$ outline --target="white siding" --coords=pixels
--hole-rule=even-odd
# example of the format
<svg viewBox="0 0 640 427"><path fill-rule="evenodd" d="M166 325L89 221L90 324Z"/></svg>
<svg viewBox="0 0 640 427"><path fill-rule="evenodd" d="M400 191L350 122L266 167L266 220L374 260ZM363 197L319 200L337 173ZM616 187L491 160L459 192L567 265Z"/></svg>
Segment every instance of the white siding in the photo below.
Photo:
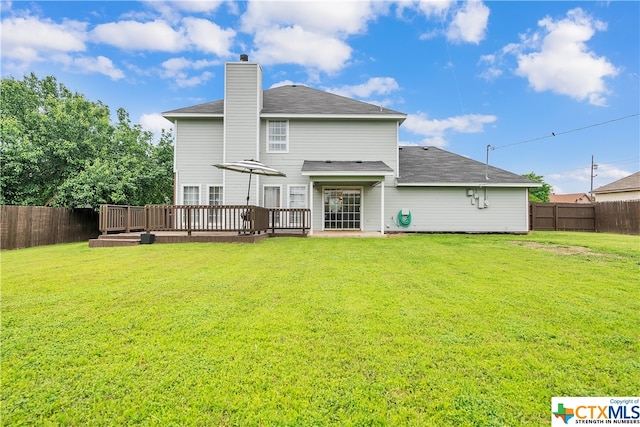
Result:
<svg viewBox="0 0 640 427"><path fill-rule="evenodd" d="M260 126L259 113L262 97L262 72L259 64L246 62L227 63L225 69L225 109L224 118L225 162L231 162L256 158L258 154L258 146ZM235 172L225 172L225 204L242 204L246 203L248 175ZM250 204L257 204L259 190L258 185L258 180L253 177L251 199Z"/></svg>
<svg viewBox="0 0 640 427"><path fill-rule="evenodd" d="M398 187L385 189L385 224L388 225L387 232L501 232L528 233L528 209L527 190L523 188L487 188L487 208L478 209L478 204L484 195L484 189L476 187L471 189L480 195L480 200L468 195L468 187ZM403 208L410 210L412 217L411 225L405 229L397 225L397 213ZM470 202L475 199L474 204Z"/></svg>
<svg viewBox="0 0 640 427"><path fill-rule="evenodd" d="M177 179L176 186L180 203L182 185L198 185L205 189L205 183L222 182L222 172L211 165L222 161L223 144L223 127L221 119L179 119L175 127L176 147L175 166Z"/></svg>
<svg viewBox="0 0 640 427"><path fill-rule="evenodd" d="M260 156L262 161L270 166L280 169L289 175L299 175L304 160L342 160L383 161L393 169L397 170L397 121L365 120L312 120L290 119L289 124L289 153L266 153L266 120L262 120L260 136Z"/></svg>
<svg viewBox="0 0 640 427"><path fill-rule="evenodd" d="M273 177L261 177L261 185L293 184L308 185L310 177L302 176L301 171L304 160L343 160L382 161L397 171L397 121L389 120L382 121L352 120L334 120L290 119L289 124L289 153L266 153L266 120L262 120L260 136L260 158L262 162L286 173L287 178ZM377 194L377 207L367 207L364 224L380 231L379 196ZM319 203L320 212L314 205L314 229L321 229L321 207ZM320 203L322 193L315 193L314 202ZM394 177L387 177L387 185L392 185ZM378 194L380 189L375 189L373 193ZM369 199L366 192L364 203Z"/></svg>
<svg viewBox="0 0 640 427"><path fill-rule="evenodd" d="M640 200L640 191L625 191L627 192L607 193L596 193L596 202L617 201L623 201Z"/></svg>
<svg viewBox="0 0 640 427"><path fill-rule="evenodd" d="M362 198L362 206L363 218L362 227L363 231L380 231L380 214L381 192L381 185L374 187L364 187ZM386 192L385 194L385 200L386 198Z"/></svg>

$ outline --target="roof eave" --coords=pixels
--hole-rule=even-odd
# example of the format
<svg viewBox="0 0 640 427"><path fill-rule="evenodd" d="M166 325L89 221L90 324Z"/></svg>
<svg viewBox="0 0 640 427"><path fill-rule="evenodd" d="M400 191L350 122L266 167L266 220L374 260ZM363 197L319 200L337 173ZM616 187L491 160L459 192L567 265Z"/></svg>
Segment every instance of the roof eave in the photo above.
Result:
<svg viewBox="0 0 640 427"><path fill-rule="evenodd" d="M601 191L603 190L597 190L597 189L592 192L595 194L599 194L618 193L633 192L640 191L640 187L636 188L632 188L618 189L607 190Z"/></svg>
<svg viewBox="0 0 640 427"><path fill-rule="evenodd" d="M316 119L361 119L390 120L397 120L401 123L406 120L407 116L402 114L330 114L326 113L320 114L308 114L286 113L263 113L259 116L266 119L273 118L284 119L295 118L302 119L300 118L309 119L307 118Z"/></svg>
<svg viewBox="0 0 640 427"><path fill-rule="evenodd" d="M397 187L491 187L498 188L496 187L523 188L533 188L542 187L542 183L500 183L492 182L494 183L482 182L462 182L458 183L454 182L410 182L406 183L398 182Z"/></svg>
<svg viewBox="0 0 640 427"><path fill-rule="evenodd" d="M181 118L224 118L224 113L162 113L162 117L163 117L171 121Z"/></svg>
<svg viewBox="0 0 640 427"><path fill-rule="evenodd" d="M393 171L350 171L344 170L346 171L302 171L300 175L305 176L328 177L342 176L354 176L371 177L390 176L394 175Z"/></svg>

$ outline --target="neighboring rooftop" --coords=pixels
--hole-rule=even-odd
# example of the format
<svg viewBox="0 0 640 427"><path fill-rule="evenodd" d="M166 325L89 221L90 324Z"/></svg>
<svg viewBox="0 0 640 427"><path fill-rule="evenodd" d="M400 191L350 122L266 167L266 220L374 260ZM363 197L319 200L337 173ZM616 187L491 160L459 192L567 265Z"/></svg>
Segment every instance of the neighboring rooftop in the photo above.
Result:
<svg viewBox="0 0 640 427"><path fill-rule="evenodd" d="M300 85L288 85L274 88L263 91L263 108L261 114L265 115L274 114L309 115L333 115L342 116L346 115L391 116L400 116L404 120L405 114L376 105L356 100ZM164 112L163 115L220 115L224 114L224 100L215 101Z"/></svg>
<svg viewBox="0 0 640 427"><path fill-rule="evenodd" d="M588 194L584 193L574 193L570 194L550 194L549 197L551 203L578 203L587 204L592 202Z"/></svg>
<svg viewBox="0 0 640 427"><path fill-rule="evenodd" d="M611 183L600 187L592 191L596 194L601 193L612 193L632 191L636 191L640 190L640 171L633 174Z"/></svg>
<svg viewBox="0 0 640 427"><path fill-rule="evenodd" d="M488 180L486 179L487 169L486 164L435 147L411 146L401 146L399 153L399 170L398 185L444 184L464 184L485 185L505 184L523 187L538 187L542 184L511 172L491 166L488 167Z"/></svg>

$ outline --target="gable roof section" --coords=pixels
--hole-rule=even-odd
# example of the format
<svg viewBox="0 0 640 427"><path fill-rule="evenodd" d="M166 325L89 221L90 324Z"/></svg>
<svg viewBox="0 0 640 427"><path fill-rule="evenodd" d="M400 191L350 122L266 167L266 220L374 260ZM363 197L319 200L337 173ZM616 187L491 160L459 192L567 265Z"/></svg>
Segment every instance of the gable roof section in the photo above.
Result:
<svg viewBox="0 0 640 427"><path fill-rule="evenodd" d="M300 85L290 85L273 88L263 91L263 108L260 117L306 117L329 118L388 118L402 121L406 120L406 114L375 105ZM173 110L162 113L166 117L196 117L217 116L222 117L224 113L224 99Z"/></svg>
<svg viewBox="0 0 640 427"><path fill-rule="evenodd" d="M265 90L264 94L262 115L281 114L306 115L371 115L383 117L388 116L399 116L406 117L405 114L376 105L352 99L300 85L287 85Z"/></svg>
<svg viewBox="0 0 640 427"><path fill-rule="evenodd" d="M487 167L489 180L485 180L487 169L485 164L435 147L411 146L402 146L399 150L399 169L398 186L500 186L523 187L538 187L542 184L505 170L491 166Z"/></svg>
<svg viewBox="0 0 640 427"><path fill-rule="evenodd" d="M612 193L621 192L636 191L640 190L640 171L633 174L611 183L600 187L594 190L593 189L593 193Z"/></svg>

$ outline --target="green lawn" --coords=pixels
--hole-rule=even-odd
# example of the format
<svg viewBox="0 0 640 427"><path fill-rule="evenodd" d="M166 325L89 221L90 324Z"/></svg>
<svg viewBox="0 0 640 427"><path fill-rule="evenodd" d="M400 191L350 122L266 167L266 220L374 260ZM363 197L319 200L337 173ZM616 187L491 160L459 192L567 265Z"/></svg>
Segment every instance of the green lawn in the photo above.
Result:
<svg viewBox="0 0 640 427"><path fill-rule="evenodd" d="M320 425L549 426L552 396L637 396L640 382L640 237L607 234L539 232L526 236L496 235L417 235L387 238L277 238L254 244L185 244L89 249L85 243L2 252L2 361L2 425Z"/></svg>

